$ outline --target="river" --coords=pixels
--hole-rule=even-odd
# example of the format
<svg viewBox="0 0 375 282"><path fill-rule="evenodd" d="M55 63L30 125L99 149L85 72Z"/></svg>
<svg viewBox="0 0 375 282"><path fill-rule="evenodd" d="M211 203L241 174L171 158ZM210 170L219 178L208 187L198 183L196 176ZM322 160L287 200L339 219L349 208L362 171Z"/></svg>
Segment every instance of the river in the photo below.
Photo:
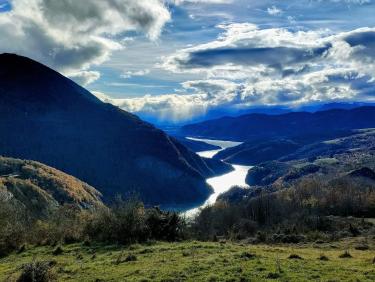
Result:
<svg viewBox="0 0 375 282"><path fill-rule="evenodd" d="M226 174L219 176L207 179L207 183L213 188L214 192L206 201L203 205L189 210L183 213L188 217L192 217L198 213L199 209L211 204L215 203L215 202L219 195L227 191L234 186L240 186L245 188L249 188L245 181L247 173L251 166L233 165L234 170ZM187 138L187 139L204 142L213 145L221 147L219 148L221 149L200 152L196 153L202 157L211 158L216 154L221 151L228 148L237 146L243 143L241 142L237 142L217 140L204 139L192 138Z"/></svg>

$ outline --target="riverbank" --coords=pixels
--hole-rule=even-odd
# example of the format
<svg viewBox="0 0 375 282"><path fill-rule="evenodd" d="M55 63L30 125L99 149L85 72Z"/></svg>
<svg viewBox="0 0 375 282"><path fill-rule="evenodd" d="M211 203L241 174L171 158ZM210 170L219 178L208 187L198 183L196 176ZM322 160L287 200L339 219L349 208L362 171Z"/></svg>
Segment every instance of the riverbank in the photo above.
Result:
<svg viewBox="0 0 375 282"><path fill-rule="evenodd" d="M198 213L200 209L209 205L214 204L219 195L223 193L228 191L231 187L235 186L247 188L248 186L245 181L247 173L251 166L232 165L233 169L234 170L226 174L220 176L207 179L207 183L213 188L214 192L202 205L195 207L184 212L187 217L193 217ZM197 138L187 137L187 139L206 143L212 145L220 147L220 149L198 152L197 154L203 157L207 158L211 158L218 153L223 150L240 145L243 142L238 142L218 140L202 139Z"/></svg>

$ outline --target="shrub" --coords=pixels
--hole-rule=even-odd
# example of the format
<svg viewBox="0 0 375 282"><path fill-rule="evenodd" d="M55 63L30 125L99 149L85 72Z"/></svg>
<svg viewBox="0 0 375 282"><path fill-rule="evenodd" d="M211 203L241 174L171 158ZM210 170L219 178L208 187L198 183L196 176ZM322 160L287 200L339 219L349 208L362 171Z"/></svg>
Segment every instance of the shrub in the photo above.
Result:
<svg viewBox="0 0 375 282"><path fill-rule="evenodd" d="M27 264L24 264L21 268L21 273L18 279L17 278L17 282L48 282L53 281L55 280L55 276L53 272L52 271L53 266L57 263L53 261L35 261Z"/></svg>
<svg viewBox="0 0 375 282"><path fill-rule="evenodd" d="M278 243L297 243L301 242L305 240L305 237L301 235L291 234L273 234L273 236L271 238L272 241Z"/></svg>
<svg viewBox="0 0 375 282"><path fill-rule="evenodd" d="M125 262L128 262L137 261L137 257L135 255L131 254L130 254L125 258Z"/></svg>
<svg viewBox="0 0 375 282"><path fill-rule="evenodd" d="M256 233L257 229L257 223L251 220L245 218L241 218L238 222L239 223L234 224L233 229L236 239L243 239L247 237L252 236Z"/></svg>
<svg viewBox="0 0 375 282"><path fill-rule="evenodd" d="M63 250L61 246L57 246L53 251L52 253L55 257L56 256L63 254L64 251Z"/></svg>
<svg viewBox="0 0 375 282"><path fill-rule="evenodd" d="M240 258L245 259L251 259L255 257L255 255L251 253L247 252L244 252L240 254Z"/></svg>
<svg viewBox="0 0 375 282"><path fill-rule="evenodd" d="M18 249L17 254L20 254L26 251L26 245L24 244Z"/></svg>
<svg viewBox="0 0 375 282"><path fill-rule="evenodd" d="M339 255L339 258L352 258L352 255L348 252L350 251L345 251L343 254Z"/></svg>
<svg viewBox="0 0 375 282"><path fill-rule="evenodd" d="M183 234L185 225L181 217L177 214L173 212L165 212L156 207L157 208L149 209L146 212L145 219L146 225L149 231L149 238L158 240L175 241L183 237Z"/></svg>
<svg viewBox="0 0 375 282"><path fill-rule="evenodd" d="M278 273L269 273L266 278L269 279L276 279L280 278L280 274Z"/></svg>
<svg viewBox="0 0 375 282"><path fill-rule="evenodd" d="M358 250L365 251L363 250L368 250L369 248L370 247L366 244L359 244L355 246L355 249Z"/></svg>
<svg viewBox="0 0 375 282"><path fill-rule="evenodd" d="M258 231L256 235L256 240L259 242L265 242L267 238L267 236L265 232L262 232Z"/></svg>
<svg viewBox="0 0 375 282"><path fill-rule="evenodd" d="M296 254L292 254L287 258L292 259L302 260L303 258L302 257Z"/></svg>
<svg viewBox="0 0 375 282"><path fill-rule="evenodd" d="M20 249L25 243L28 230L30 230L30 226L28 214L26 213L24 208L17 202L12 200L2 200L0 197L0 257L5 256L12 252Z"/></svg>
<svg viewBox="0 0 375 282"><path fill-rule="evenodd" d="M324 261L328 261L329 260L327 256L323 255L320 255L319 260Z"/></svg>

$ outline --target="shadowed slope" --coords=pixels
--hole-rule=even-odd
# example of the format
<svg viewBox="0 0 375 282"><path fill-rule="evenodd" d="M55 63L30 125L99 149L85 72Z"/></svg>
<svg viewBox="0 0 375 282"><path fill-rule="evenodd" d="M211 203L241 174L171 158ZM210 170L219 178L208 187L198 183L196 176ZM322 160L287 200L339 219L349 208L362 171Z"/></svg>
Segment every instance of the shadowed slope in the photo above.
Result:
<svg viewBox="0 0 375 282"><path fill-rule="evenodd" d="M125 194L136 191L147 204L191 204L204 201L211 191L205 182L205 178L216 174L214 165L209 165L201 158L159 130L135 116L109 104L103 103L86 90L58 73L30 59L10 54L2 54L0 58L0 131L2 135L0 141L0 155L8 156L39 161L75 176L100 190L106 199L118 194Z"/></svg>

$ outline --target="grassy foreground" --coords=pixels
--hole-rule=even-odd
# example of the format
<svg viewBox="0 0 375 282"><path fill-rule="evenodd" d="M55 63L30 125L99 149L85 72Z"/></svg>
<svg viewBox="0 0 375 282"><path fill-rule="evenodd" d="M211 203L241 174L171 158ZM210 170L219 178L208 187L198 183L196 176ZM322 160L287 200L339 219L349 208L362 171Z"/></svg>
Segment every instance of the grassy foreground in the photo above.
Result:
<svg viewBox="0 0 375 282"><path fill-rule="evenodd" d="M0 281L15 281L19 274L20 267L25 263L31 262L33 259L54 261L56 264L53 269L56 274L58 281L223 281L375 281L375 266L374 262L375 250L373 240L367 242L368 250L355 250L362 238L327 244L293 245L253 245L225 242L214 243L194 242L172 243L157 243L146 245L133 245L125 248L121 247L85 246L81 244L66 245L62 247L63 252L58 255L52 255L57 247L37 247L28 249L20 254L13 254L5 258L0 259ZM339 258L345 251L349 251L351 258ZM289 258L293 254L297 258Z"/></svg>

